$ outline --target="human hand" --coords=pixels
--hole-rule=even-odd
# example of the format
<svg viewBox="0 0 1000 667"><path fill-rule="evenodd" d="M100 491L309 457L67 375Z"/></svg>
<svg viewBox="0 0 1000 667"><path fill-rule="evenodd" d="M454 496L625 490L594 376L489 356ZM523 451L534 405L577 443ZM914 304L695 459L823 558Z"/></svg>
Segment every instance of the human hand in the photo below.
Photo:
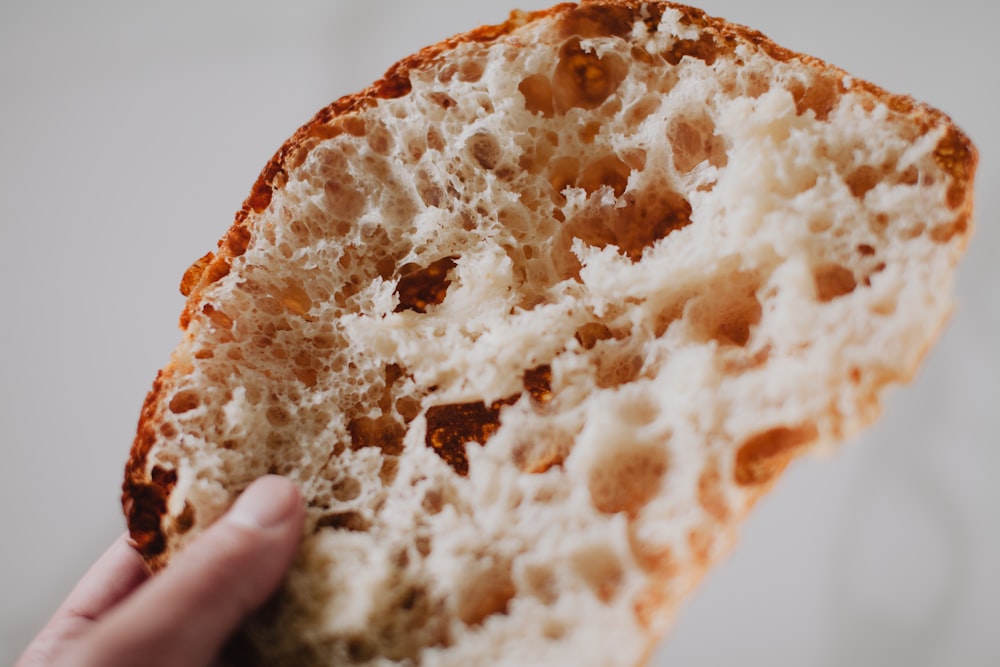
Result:
<svg viewBox="0 0 1000 667"><path fill-rule="evenodd" d="M140 556L120 537L88 571L22 655L15 667L96 667L100 666L129 667L195 667L213 665L223 645L241 621L273 594L293 560L303 528L304 508L297 487L286 479L270 475L251 484L226 515L190 544L162 573L150 578Z"/></svg>

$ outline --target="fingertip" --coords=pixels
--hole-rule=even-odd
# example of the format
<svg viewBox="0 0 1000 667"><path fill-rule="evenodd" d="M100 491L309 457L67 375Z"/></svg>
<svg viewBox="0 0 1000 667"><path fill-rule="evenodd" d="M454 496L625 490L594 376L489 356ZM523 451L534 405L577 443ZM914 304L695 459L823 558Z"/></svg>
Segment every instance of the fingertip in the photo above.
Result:
<svg viewBox="0 0 1000 667"><path fill-rule="evenodd" d="M304 524L305 510L301 492L290 479L269 475L257 480L246 489L223 518L200 535L156 577L121 608L105 631L117 637L112 644L114 649L126 654L137 646L157 647L161 657L173 659L172 664L198 665L210 663L228 636L245 616L258 607L276 590L293 562Z"/></svg>
<svg viewBox="0 0 1000 667"><path fill-rule="evenodd" d="M303 511L302 496L296 484L287 478L275 475L267 475L253 482L239 497L226 516L226 520L232 523L255 529L268 529L296 519Z"/></svg>

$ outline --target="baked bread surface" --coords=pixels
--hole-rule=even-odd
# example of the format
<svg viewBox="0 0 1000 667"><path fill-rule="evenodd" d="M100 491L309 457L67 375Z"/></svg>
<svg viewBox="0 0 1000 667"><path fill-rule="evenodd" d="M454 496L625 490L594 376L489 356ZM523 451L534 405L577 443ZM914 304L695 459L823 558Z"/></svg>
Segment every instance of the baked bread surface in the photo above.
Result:
<svg viewBox="0 0 1000 667"><path fill-rule="evenodd" d="M125 474L123 502L133 542L153 569L162 567L261 474L284 474L299 482L308 503L307 530L295 566L277 596L242 628L240 659L270 665L640 665L706 568L726 552L744 515L793 457L842 442L876 417L885 387L910 379L949 312L954 267L970 235L975 148L946 116L905 96L893 95L813 58L788 51L750 30L671 3L588 2L527 14L444 41L397 64L374 86L331 104L295 133L268 163L219 246L184 274L183 338L146 399Z"/></svg>

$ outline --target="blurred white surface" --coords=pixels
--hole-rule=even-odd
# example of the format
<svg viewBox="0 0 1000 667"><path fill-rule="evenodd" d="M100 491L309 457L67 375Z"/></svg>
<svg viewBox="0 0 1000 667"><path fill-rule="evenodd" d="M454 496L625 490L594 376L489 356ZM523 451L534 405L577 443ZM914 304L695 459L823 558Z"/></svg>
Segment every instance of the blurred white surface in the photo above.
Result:
<svg viewBox="0 0 1000 667"><path fill-rule="evenodd" d="M239 2L7 2L0 5L0 267L0 527L0 664L10 664L94 557L123 529L117 490L142 398L180 336L175 324L182 302L176 286L187 264L215 246L266 160L285 138L322 106L373 81L396 59L456 32L504 19L510 8L540 9L550 2L377 1ZM955 316L913 385L892 393L882 422L829 461L799 461L753 515L734 554L711 574L683 610L674 632L655 655L654 665L983 666L1000 664L1000 483L1000 298L998 156L1000 145L994 38L999 6L982 0L923 1L703 0L706 11L758 28L785 46L816 55L894 91L907 92L951 114L980 147L977 232L960 272Z"/></svg>

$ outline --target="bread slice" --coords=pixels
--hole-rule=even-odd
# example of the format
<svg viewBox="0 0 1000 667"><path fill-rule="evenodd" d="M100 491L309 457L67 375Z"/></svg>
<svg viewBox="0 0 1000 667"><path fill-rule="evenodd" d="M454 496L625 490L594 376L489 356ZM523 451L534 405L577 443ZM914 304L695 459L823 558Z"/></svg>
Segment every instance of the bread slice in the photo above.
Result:
<svg viewBox="0 0 1000 667"><path fill-rule="evenodd" d="M124 506L134 543L153 568L161 567L223 512L254 478L273 472L296 479L308 500L307 529L296 564L276 598L244 626L245 650L267 665L638 665L667 629L682 599L732 543L736 526L793 457L843 441L876 417L885 387L910 379L949 312L954 267L969 237L976 150L942 113L689 7L654 2L588 2L562 5L446 40L396 64L381 81L318 112L270 160L219 246L184 275L183 338L146 400L124 479Z"/></svg>

